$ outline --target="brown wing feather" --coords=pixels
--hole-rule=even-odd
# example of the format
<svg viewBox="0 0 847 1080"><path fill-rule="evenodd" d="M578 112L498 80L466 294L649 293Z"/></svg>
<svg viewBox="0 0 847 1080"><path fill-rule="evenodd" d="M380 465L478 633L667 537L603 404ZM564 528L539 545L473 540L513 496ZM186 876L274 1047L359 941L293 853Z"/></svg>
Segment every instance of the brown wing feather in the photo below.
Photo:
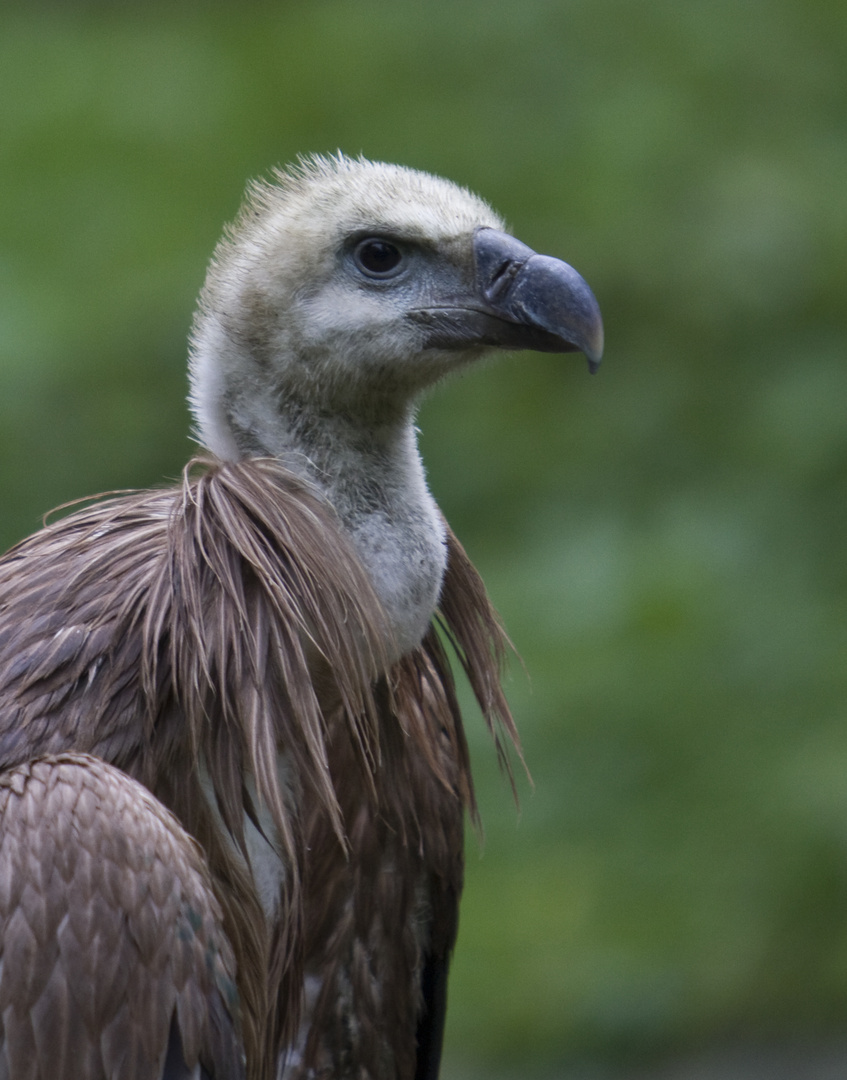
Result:
<svg viewBox="0 0 847 1080"><path fill-rule="evenodd" d="M38 759L0 776L0 1071L1 1075L36 1080L160 1080L173 1024L188 1069L200 1062L211 1076L227 1080L245 1075L239 1034L234 956L222 928L221 915L200 850L172 816L142 786L100 760L86 755L69 754Z"/></svg>

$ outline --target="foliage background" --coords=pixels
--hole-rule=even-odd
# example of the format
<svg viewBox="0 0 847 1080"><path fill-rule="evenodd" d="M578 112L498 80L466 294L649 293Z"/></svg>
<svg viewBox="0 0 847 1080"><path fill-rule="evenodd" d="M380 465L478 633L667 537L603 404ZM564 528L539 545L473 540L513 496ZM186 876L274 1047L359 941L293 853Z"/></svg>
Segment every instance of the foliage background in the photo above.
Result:
<svg viewBox="0 0 847 1080"><path fill-rule="evenodd" d="M484 574L530 673L514 664L511 689L536 787L523 786L518 817L476 722L470 725L488 837L470 841L466 900L452 986L445 1077L602 1074L712 1045L839 1037L847 1014L847 579L842 552L847 513L847 319L847 9L841 0L523 0L510 6L487 0L176 3L29 4L0 6L0 533L4 546L35 528L46 508L99 490L147 485L178 474L191 449L184 399L185 337L207 259L248 178L304 152L338 149L430 169L477 189L506 215L522 240L574 263L592 283L607 317L607 363L593 380L573 358L518 355L476 371L441 391L422 409L423 446L434 492Z"/></svg>

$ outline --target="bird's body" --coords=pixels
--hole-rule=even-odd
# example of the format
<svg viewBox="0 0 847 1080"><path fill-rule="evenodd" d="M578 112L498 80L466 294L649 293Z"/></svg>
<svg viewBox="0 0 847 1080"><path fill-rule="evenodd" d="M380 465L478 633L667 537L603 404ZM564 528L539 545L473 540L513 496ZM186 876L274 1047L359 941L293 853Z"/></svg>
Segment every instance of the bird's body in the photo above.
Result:
<svg viewBox="0 0 847 1080"><path fill-rule="evenodd" d="M0 770L12 770L71 751L101 759L145 785L202 847L236 968L240 1005L205 1015L206 1028L241 1030L249 1077L432 1080L437 1076L448 960L455 938L462 873L462 821L475 808L466 747L450 667L433 621L436 613L453 642L495 737L516 735L498 680L504 638L481 583L427 489L412 422L420 391L493 344L598 353L599 316L592 295L569 267L535 254L500 231L500 220L477 197L424 173L340 158L314 161L256 188L212 262L192 338L192 400L201 440L214 456L187 474L181 487L108 499L57 522L15 548L0 563ZM67 960L60 1006L37 997L25 1020L37 1032L53 1007L75 1017L72 960ZM21 1020L0 1006L0 1077ZM100 1068L66 1066L62 1080L112 1080L105 1051ZM187 1067L215 1071L217 1058L185 1037ZM1 1001L13 925L0 921ZM35 867L29 896L57 887ZM90 827L111 813L107 793ZM167 1018L180 1035L181 1012ZM167 1069L165 1045L154 1067ZM33 1080L55 1074L32 1067Z"/></svg>

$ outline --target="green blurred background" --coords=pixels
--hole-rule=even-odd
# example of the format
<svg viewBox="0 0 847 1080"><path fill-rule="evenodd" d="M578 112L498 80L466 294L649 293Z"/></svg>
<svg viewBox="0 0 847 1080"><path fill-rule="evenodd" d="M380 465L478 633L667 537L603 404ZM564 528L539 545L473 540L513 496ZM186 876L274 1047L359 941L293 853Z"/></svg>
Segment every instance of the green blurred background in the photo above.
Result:
<svg viewBox="0 0 847 1080"><path fill-rule="evenodd" d="M434 492L483 573L528 669L514 663L509 684L536 787L523 783L518 815L475 717L469 725L486 827L485 845L469 840L467 889L451 994L444 1078L627 1075L712 1048L830 1043L847 1037L847 583L843 553L847 497L847 7L842 0L576 0L240 3L36 4L0 7L0 530L4 546L35 528L48 507L99 490L149 485L177 475L190 453L184 370L186 333L207 260L248 179L302 152L342 150L439 172L484 194L526 243L574 263L592 284L606 316L607 361L594 379L574 357L511 355L444 387L421 410L422 443Z"/></svg>

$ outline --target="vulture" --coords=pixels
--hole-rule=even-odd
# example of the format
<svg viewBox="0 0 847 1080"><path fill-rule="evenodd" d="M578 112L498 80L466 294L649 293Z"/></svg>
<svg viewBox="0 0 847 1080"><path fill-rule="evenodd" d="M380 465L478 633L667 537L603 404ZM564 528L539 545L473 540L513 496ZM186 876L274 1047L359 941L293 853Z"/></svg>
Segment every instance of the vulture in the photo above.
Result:
<svg viewBox="0 0 847 1080"><path fill-rule="evenodd" d="M477 811L450 656L464 669L502 759L518 736L499 682L506 638L481 581L427 488L416 444L415 411L424 390L496 348L585 353L593 370L602 353L602 325L596 299L576 270L513 239L489 205L465 189L420 171L340 156L308 158L254 186L212 257L190 339L190 399L202 452L173 487L102 496L51 522L0 559L0 1077L15 1080L230 1080L435 1080L439 1070L449 960L456 939L464 817Z"/></svg>

